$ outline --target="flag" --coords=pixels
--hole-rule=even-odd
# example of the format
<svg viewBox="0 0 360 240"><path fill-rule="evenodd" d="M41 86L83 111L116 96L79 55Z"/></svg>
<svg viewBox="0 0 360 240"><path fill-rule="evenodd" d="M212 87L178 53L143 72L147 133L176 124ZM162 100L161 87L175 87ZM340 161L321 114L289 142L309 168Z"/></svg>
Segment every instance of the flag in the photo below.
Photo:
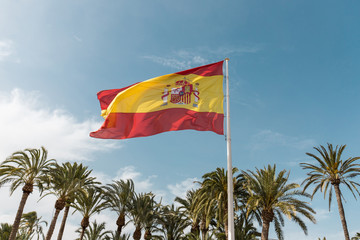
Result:
<svg viewBox="0 0 360 240"><path fill-rule="evenodd" d="M223 108L223 61L175 73L157 77L123 88L100 91L97 95L100 102L101 114L105 119L104 123L99 130L90 133L90 137L108 139L124 139L138 137L150 136L164 132L191 129L201 131L212 131L218 134L223 134L223 121L224 117Z"/></svg>

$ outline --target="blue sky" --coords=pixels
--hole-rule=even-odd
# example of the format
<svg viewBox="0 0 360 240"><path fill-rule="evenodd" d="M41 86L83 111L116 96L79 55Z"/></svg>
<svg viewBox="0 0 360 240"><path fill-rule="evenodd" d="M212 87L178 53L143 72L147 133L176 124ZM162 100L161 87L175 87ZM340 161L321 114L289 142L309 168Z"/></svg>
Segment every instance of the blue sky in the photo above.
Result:
<svg viewBox="0 0 360 240"><path fill-rule="evenodd" d="M360 156L358 141L360 116L358 109L359 99L360 54L359 1L309 1L261 0L245 1L240 0L216 1L173 1L167 0L139 1L80 1L13 1L5 0L0 2L0 109L2 113L0 120L0 157L4 159L16 150L44 145L51 156L59 161L84 161L104 183L120 177L134 177L138 191L152 191L169 202L177 195L184 194L195 179L199 180L204 173L226 166L226 145L224 137L210 132L182 131L165 133L151 137L123 140L101 140L88 138L89 132L98 129L102 121L96 93L104 89L119 88L154 77L230 58L229 67L233 165L243 170L260 168L268 164L277 164L278 169L291 170L291 181L302 182L306 173L298 167L300 162L311 161L304 152L314 152L313 147L322 144L348 144L343 157ZM335 201L328 213L327 202L320 194L311 203L317 213L317 225L309 224L309 236L303 235L300 228L288 221L284 229L285 239L315 239L326 236L328 240L337 240L343 237ZM345 208L350 233L360 232L358 220L359 204L344 188ZM0 209L0 222L12 222L20 195L15 194L9 199L7 188L0 190L1 199L6 199L9 209ZM24 211L36 208L49 223L54 199L43 199L38 204L35 193ZM96 217L107 222L109 228L115 228L111 221L114 217L109 213ZM81 218L75 214L71 218L68 230L75 229ZM70 232L67 239L74 238Z"/></svg>

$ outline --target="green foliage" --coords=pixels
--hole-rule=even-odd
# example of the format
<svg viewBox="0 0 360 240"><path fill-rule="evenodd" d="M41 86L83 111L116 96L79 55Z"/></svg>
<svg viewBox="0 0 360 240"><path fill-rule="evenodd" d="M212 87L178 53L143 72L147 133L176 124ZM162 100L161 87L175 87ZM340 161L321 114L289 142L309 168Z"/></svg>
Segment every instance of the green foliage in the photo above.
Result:
<svg viewBox="0 0 360 240"><path fill-rule="evenodd" d="M46 192L45 193L42 198L48 195L55 195L59 199L68 203L72 203L77 193L86 193L86 188L100 183L95 181L95 177L91 177L90 175L92 171L82 164L66 162L60 165L56 163L49 168L41 178L42 182L41 186L41 190Z"/></svg>
<svg viewBox="0 0 360 240"><path fill-rule="evenodd" d="M118 215L118 219L117 219L116 223L118 227L116 233L116 237L120 236L122 229L126 224L125 216L129 213L129 207L128 203L133 199L134 195L134 185L133 180L129 179L125 181L123 180L114 181L112 184L107 184L105 187L105 194L104 196L106 200L106 207L110 209Z"/></svg>
<svg viewBox="0 0 360 240"><path fill-rule="evenodd" d="M85 230L84 239L85 240L103 240L110 239L109 235L107 235L112 233L109 231L105 231L105 222L98 224L95 219L95 221L90 224L88 229ZM80 228L75 232L80 233L81 233L82 229L83 228Z"/></svg>
<svg viewBox="0 0 360 240"><path fill-rule="evenodd" d="M26 149L23 151L19 151L15 152L3 162L1 163L0 168L0 186L6 183L11 183L10 189L11 195L19 186L27 184L31 186L28 190L32 191L32 187L41 185L42 182L41 177L44 173L51 165L55 163L55 159L47 159L47 151L43 146L39 149Z"/></svg>
<svg viewBox="0 0 360 240"><path fill-rule="evenodd" d="M262 235L258 232L254 226L251 217L244 212L241 212L240 216L236 216L235 219L234 223L235 233L235 239L238 240L253 240L258 239L256 238Z"/></svg>
<svg viewBox="0 0 360 240"><path fill-rule="evenodd" d="M200 224L200 215L196 211L198 197L199 193L199 189L195 190L191 189L191 190L187 191L186 197L185 199L178 197L175 198L175 202L181 203L180 204L179 210L181 210L191 223L191 231L192 235L188 237L199 237L200 232L199 222Z"/></svg>
<svg viewBox="0 0 360 240"><path fill-rule="evenodd" d="M321 155L319 157L311 153L305 153L317 161L317 164L303 163L300 164L303 169L309 171L307 174L308 177L304 180L302 184L305 184L304 191L311 185L316 185L311 196L313 198L316 192L319 190L324 193L324 198L326 198L328 192L329 198L329 211L330 211L332 196L332 186L336 185L343 184L350 190L356 199L355 191L358 194L360 194L357 188L360 184L350 179L360 175L360 164L355 163L360 157L349 158L345 160L341 160L341 156L346 146L347 145L336 146L334 150L332 144L328 144L327 149L322 146L313 148Z"/></svg>
<svg viewBox="0 0 360 240"><path fill-rule="evenodd" d="M180 209L175 207L173 203L171 206L163 206L158 217L158 222L161 226L160 230L163 234L165 237L165 239L171 240L180 239L186 236L184 230L191 224L187 217L184 214Z"/></svg>
<svg viewBox="0 0 360 240"><path fill-rule="evenodd" d="M42 224L46 224L44 225L47 226L47 222L45 221L41 221L41 217L38 217L36 212L34 211L32 212L26 213L22 215L22 218L20 224L20 235L24 235L27 236L27 239L35 239L35 235L37 240L42 239L44 239L44 236Z"/></svg>
<svg viewBox="0 0 360 240"><path fill-rule="evenodd" d="M300 219L299 214L301 214L314 223L316 222L313 214L316 212L310 207L308 203L298 199L298 197L311 197L306 193L296 189L300 187L297 183L288 183L289 173L283 170L276 174L276 166L267 165L269 167L262 169L258 169L254 172L250 171L242 172L246 181L246 185L245 186L249 194L246 206L247 206L248 212L253 211L260 211L261 213L263 222L269 224L274 220L275 232L277 233L277 237L281 240L283 239L283 233L281 227L284 226L284 220L283 215L284 215L296 223L301 227L305 234L307 234L307 228L304 222Z"/></svg>
<svg viewBox="0 0 360 240"><path fill-rule="evenodd" d="M350 239L353 240L360 240L360 234L358 231L358 234L357 232L355 236Z"/></svg>
<svg viewBox="0 0 360 240"><path fill-rule="evenodd" d="M12 226L7 223L1 223L0 230L0 240L8 240L11 232Z"/></svg>

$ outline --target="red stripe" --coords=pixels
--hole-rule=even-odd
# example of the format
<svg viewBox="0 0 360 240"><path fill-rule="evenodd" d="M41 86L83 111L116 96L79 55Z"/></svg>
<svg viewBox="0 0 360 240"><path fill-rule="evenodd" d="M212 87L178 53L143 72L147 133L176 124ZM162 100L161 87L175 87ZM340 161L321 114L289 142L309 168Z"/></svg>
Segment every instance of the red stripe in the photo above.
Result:
<svg viewBox="0 0 360 240"><path fill-rule="evenodd" d="M102 126L98 131L90 133L91 137L107 139L122 139L140 137L149 136L169 131L173 131L191 129L201 131L212 131L223 136L223 122L224 116L223 114L208 112L198 112L185 109L168 109L155 112L143 113L110 113Z"/></svg>
<svg viewBox="0 0 360 240"><path fill-rule="evenodd" d="M136 83L131 85L120 89L116 89L104 90L97 93L97 96L99 100L100 104L101 110L105 110L110 104L117 95L120 92L125 90L130 87L135 85L139 83Z"/></svg>
<svg viewBox="0 0 360 240"><path fill-rule="evenodd" d="M178 74L183 75L194 74L202 76L208 76L223 75L223 61L221 61L219 62L210 64L183 71L175 73Z"/></svg>

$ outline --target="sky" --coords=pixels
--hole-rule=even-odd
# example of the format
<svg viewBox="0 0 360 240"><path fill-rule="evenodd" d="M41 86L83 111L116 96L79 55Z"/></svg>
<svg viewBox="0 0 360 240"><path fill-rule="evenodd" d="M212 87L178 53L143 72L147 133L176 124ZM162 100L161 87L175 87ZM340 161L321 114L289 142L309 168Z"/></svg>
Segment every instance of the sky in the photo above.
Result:
<svg viewBox="0 0 360 240"><path fill-rule="evenodd" d="M360 61L360 4L358 0L339 1L333 0L305 1L272 0L177 1L167 0L139 1L112 0L100 1L93 0L61 1L31 0L0 0L0 161L15 151L43 146L48 149L50 157L60 162L73 161L86 163L98 179L105 184L117 179L133 178L137 192L153 192L166 203L171 204L176 196L183 197L188 190L197 186L193 181L200 181L203 174L213 171L218 167L226 167L226 137L210 132L199 132L190 130L164 133L155 136L122 140L91 139L88 134L101 126L100 108L96 95L99 90L120 88L155 77L223 60L229 57L230 109L233 166L241 170L253 170L275 163L279 171L285 169L291 172L289 181L301 183L307 175L298 164L313 161L305 152L316 153L313 147L330 143L334 145L347 145L343 158L360 156L358 137L360 133L359 91ZM311 240L325 237L329 240L343 239L343 233L335 200L328 211L328 201L319 192L310 204L316 211L317 225L307 222L309 233L306 237L298 225L286 220L284 230L285 239ZM10 198L8 186L0 187L0 198L3 206L0 210L0 222L12 223L21 197L20 188ZM39 194L36 192L30 196L24 212L36 210L42 219L50 223L53 213L54 197L47 197L39 201ZM360 231L358 222L359 204L347 190L343 189L345 212L351 237ZM81 216L77 213L69 217L64 239L75 239L74 231L80 224ZM110 211L96 216L96 220L106 222L108 229L115 229L115 217ZM269 237L277 238L272 229ZM133 231L130 225L126 231Z"/></svg>

